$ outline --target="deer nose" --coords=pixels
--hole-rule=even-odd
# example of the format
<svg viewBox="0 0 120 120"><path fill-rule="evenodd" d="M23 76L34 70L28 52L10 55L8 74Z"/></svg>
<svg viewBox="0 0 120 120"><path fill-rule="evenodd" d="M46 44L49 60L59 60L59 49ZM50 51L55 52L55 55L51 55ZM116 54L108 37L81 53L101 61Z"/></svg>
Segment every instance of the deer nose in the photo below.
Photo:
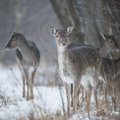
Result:
<svg viewBox="0 0 120 120"><path fill-rule="evenodd" d="M66 43L62 43L62 46L66 46Z"/></svg>
<svg viewBox="0 0 120 120"><path fill-rule="evenodd" d="M10 48L10 43L6 43L8 44L4 47L7 48L5 49Z"/></svg>

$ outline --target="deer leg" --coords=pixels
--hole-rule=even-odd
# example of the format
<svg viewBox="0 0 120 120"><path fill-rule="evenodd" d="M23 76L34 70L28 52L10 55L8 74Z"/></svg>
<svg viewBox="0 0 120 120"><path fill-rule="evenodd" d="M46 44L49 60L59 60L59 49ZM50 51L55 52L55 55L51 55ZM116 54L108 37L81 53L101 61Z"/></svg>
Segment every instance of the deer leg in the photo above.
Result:
<svg viewBox="0 0 120 120"><path fill-rule="evenodd" d="M83 91L85 91L82 85L81 86L80 90L81 88L81 92L80 103L81 109L83 107L83 103L86 96L85 97L85 92Z"/></svg>
<svg viewBox="0 0 120 120"><path fill-rule="evenodd" d="M116 98L117 100L116 95L115 89L116 88L112 87L111 96L112 104L113 110L117 111L115 110L117 109L116 102Z"/></svg>
<svg viewBox="0 0 120 120"><path fill-rule="evenodd" d="M79 102L79 97L78 92L79 94L80 85L79 81L76 81L74 85L74 97L73 108L74 114L75 112L78 107L77 106Z"/></svg>
<svg viewBox="0 0 120 120"><path fill-rule="evenodd" d="M88 113L89 115L90 109L90 104L92 92L92 90L88 91L87 92L87 99L86 110Z"/></svg>
<svg viewBox="0 0 120 120"><path fill-rule="evenodd" d="M30 99L34 99L33 89L34 79L36 71L36 68L33 72L32 70L30 82L30 91L31 95L30 93Z"/></svg>
<svg viewBox="0 0 120 120"><path fill-rule="evenodd" d="M36 74L37 69L35 69L32 73L32 84L34 84L35 72Z"/></svg>
<svg viewBox="0 0 120 120"><path fill-rule="evenodd" d="M24 75L22 75L23 85L23 92L22 96L25 97L25 79Z"/></svg>
<svg viewBox="0 0 120 120"><path fill-rule="evenodd" d="M98 84L99 83L95 82L97 80L97 77L95 77L96 79L94 79L94 83L93 91L94 95L95 105L96 110L98 110L98 105L97 92Z"/></svg>
<svg viewBox="0 0 120 120"><path fill-rule="evenodd" d="M28 72L25 68L24 72L26 77L27 87L27 98L25 99L29 100L29 85L30 87L29 83L30 85L29 79Z"/></svg>
<svg viewBox="0 0 120 120"><path fill-rule="evenodd" d="M72 83L71 86L71 107L73 107L73 102L74 100L73 101L74 97L74 92L73 91L74 87Z"/></svg>
<svg viewBox="0 0 120 120"><path fill-rule="evenodd" d="M98 67L96 68L94 77L93 82L94 85L93 90L94 95L95 103L96 110L98 110L98 105L97 92L97 88L99 87L99 83L98 76L101 74L99 73L101 64L98 64Z"/></svg>
<svg viewBox="0 0 120 120"><path fill-rule="evenodd" d="M107 91L107 86L104 85L103 87L104 91L104 102L106 105L108 101L107 98L107 94L108 96Z"/></svg>
<svg viewBox="0 0 120 120"><path fill-rule="evenodd" d="M93 89L95 102L96 110L98 110L98 104L97 93L97 89L95 88Z"/></svg>
<svg viewBox="0 0 120 120"><path fill-rule="evenodd" d="M30 79L26 80L28 81L27 90L27 100L31 99L30 98L30 88L31 80Z"/></svg>
<svg viewBox="0 0 120 120"><path fill-rule="evenodd" d="M77 109L79 108L81 103L80 102L80 91L82 94L82 86L80 86L78 90L77 96L78 96Z"/></svg>
<svg viewBox="0 0 120 120"><path fill-rule="evenodd" d="M68 115L70 115L70 93L71 89L70 91L70 85L67 83L65 83L66 94L67 98L67 107Z"/></svg>
<svg viewBox="0 0 120 120"><path fill-rule="evenodd" d="M33 83L31 78L29 82L30 82L29 86L30 85L29 89L30 87L30 99L34 99L33 92Z"/></svg>

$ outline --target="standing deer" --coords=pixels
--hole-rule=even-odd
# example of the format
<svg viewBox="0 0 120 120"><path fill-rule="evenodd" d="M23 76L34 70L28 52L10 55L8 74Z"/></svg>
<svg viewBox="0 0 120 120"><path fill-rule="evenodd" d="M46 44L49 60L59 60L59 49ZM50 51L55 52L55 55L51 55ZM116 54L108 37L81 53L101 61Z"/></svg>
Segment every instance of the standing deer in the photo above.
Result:
<svg viewBox="0 0 120 120"><path fill-rule="evenodd" d="M23 92L22 96L25 97L25 83L27 83L27 95L26 99L28 100L30 99L34 99L33 90L34 79L37 69L39 65L40 57L40 53L37 47L34 42L26 40L26 39L22 34L18 33L14 33L11 38L7 45L6 44L6 49L11 49L16 48L17 61L22 75L23 85Z"/></svg>
<svg viewBox="0 0 120 120"><path fill-rule="evenodd" d="M104 79L105 83L105 95L106 97L108 93L112 98L112 101L115 111L117 107L117 101L120 105L120 94L119 96L120 88L119 89L120 81L120 50L118 42L120 41L117 41L116 36L110 35L102 35L104 36L104 40L105 40L102 47L100 48L100 52L102 56L104 54L105 57L102 57L102 61L101 70L100 72ZM110 58L106 58L108 57L110 56ZM117 54L117 58L116 56ZM118 56L119 54L119 58Z"/></svg>
<svg viewBox="0 0 120 120"><path fill-rule="evenodd" d="M101 60L100 77L98 78L102 78L103 82L103 85L105 89L104 93L105 91L104 97L105 95L105 101L107 101L107 97L108 95L111 96L112 102L114 109L115 111L117 108L117 103L119 103L120 105L120 87L119 89L120 81L120 52L120 38L119 36L107 35L101 34L104 40L102 47L99 49L99 53L100 53L102 57ZM82 100L83 98L84 97L86 96L82 96Z"/></svg>
<svg viewBox="0 0 120 120"><path fill-rule="evenodd" d="M55 41L57 46L58 58L59 70L59 74L61 78L65 84L65 86L67 97L68 108L67 109L69 114L70 110L70 96L72 96L73 100L73 105L74 113L77 107L79 89L81 84L87 91L87 102L86 109L89 114L90 109L89 106L90 106L90 102L92 91L93 90L94 92L96 104L96 108L97 106L97 95L96 88L98 81L98 77L100 69L101 63L101 58L97 50L90 46L86 45L78 45L70 43L70 34L72 33L73 27L68 27L67 30L56 29L52 27L50 28L51 32L55 38ZM70 95L71 92L69 91L71 90L69 86L71 85L72 83L74 88L73 91L73 95Z"/></svg>

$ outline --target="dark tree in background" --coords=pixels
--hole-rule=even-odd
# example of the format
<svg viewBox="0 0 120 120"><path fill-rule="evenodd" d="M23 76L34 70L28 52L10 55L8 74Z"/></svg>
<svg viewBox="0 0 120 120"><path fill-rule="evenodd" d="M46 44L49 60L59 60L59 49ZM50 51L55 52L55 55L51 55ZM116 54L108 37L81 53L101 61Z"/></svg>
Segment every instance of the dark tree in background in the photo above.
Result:
<svg viewBox="0 0 120 120"><path fill-rule="evenodd" d="M96 47L100 47L102 43L102 38L101 40L100 32L104 33L105 34L111 34L111 30L112 30L112 34L116 34L119 33L120 25L120 1L118 0L51 0L51 2L60 20L61 24L65 27L72 25L76 26L75 27L75 29L72 37L73 37L74 40L78 40L79 42L92 45Z"/></svg>

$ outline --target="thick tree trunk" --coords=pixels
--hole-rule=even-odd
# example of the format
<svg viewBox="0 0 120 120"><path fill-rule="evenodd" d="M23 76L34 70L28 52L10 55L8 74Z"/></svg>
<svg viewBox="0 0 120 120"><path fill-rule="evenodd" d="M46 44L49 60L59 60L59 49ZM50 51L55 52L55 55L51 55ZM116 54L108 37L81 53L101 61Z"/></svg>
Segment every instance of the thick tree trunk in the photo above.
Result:
<svg viewBox="0 0 120 120"><path fill-rule="evenodd" d="M80 30L82 26L81 21L79 21L79 16L77 15L74 3L74 0L59 0L61 1L57 0L50 0L53 6L53 7L55 10L61 23L63 26L63 27L67 28L67 27L72 25L73 26L75 27L72 35L73 42L78 42L83 44L83 41L84 35L81 29L81 32Z"/></svg>

